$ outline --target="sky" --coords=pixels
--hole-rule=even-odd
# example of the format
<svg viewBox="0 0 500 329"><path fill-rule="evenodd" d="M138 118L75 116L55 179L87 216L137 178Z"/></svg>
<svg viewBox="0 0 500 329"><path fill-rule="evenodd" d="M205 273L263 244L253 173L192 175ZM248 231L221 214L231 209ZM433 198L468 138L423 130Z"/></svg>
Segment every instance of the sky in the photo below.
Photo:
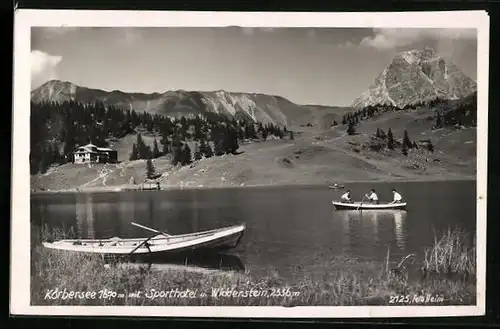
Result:
<svg viewBox="0 0 500 329"><path fill-rule="evenodd" d="M472 79L477 79L477 40L476 31L472 29L362 28L319 28L175 27L34 27L31 31L31 54L32 90L51 79L67 81L86 87L112 91L153 93L179 89L207 91L222 90L237 92L262 93L282 96L296 103L338 106L348 105L372 84L376 78L398 52L429 46L435 48L441 56L457 65Z"/></svg>

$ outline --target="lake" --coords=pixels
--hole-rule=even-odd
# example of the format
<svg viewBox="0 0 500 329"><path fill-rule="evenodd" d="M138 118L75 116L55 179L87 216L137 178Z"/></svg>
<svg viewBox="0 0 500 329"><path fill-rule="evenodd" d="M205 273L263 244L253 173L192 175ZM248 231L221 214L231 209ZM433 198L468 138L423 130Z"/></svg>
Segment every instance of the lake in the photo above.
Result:
<svg viewBox="0 0 500 329"><path fill-rule="evenodd" d="M31 201L31 224L33 229L32 244L39 243L38 229L44 225L50 228L73 228L76 237L86 238L133 237L147 237L151 233L130 224L135 222L173 234L186 233L226 226L245 222L247 230L239 246L230 252L244 268L258 274L266 274L271 267L284 277L291 278L302 273L320 276L331 270L338 258L381 264L385 262L389 249L391 262L396 262L409 253L415 253L422 258L424 248L432 245L435 236L451 228L460 228L474 236L476 229L476 181L448 181L443 182L377 183L353 183L345 186L351 190L353 199L358 200L371 188L375 188L381 202L391 199L391 189L396 188L408 203L407 211L336 211L330 201L341 198L342 190L331 190L323 186L214 189L164 191L140 191L85 194L45 194L33 195Z"/></svg>

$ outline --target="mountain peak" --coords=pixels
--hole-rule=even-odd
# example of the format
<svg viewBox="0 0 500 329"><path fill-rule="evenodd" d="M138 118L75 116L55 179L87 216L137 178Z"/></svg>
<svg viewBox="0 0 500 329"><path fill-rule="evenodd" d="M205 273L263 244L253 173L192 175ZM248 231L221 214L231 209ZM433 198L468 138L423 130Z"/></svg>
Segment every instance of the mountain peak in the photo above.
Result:
<svg viewBox="0 0 500 329"><path fill-rule="evenodd" d="M427 61L439 58L437 54L436 50L430 47L426 47L422 49L413 49L402 52L398 54L395 58L401 57L410 64L419 64L424 61Z"/></svg>
<svg viewBox="0 0 500 329"><path fill-rule="evenodd" d="M53 79L46 82L37 88L37 89L46 87L55 86L77 86L73 83L68 81L59 80L57 79Z"/></svg>
<svg viewBox="0 0 500 329"><path fill-rule="evenodd" d="M76 97L77 89L79 88L77 85L70 82L53 79L46 82L31 92L31 100L33 101L50 100L55 101L74 100Z"/></svg>
<svg viewBox="0 0 500 329"><path fill-rule="evenodd" d="M370 88L355 100L352 106L356 108L361 108L370 105L389 104L401 107L438 98L445 99L461 99L476 91L476 82L466 75L456 66L439 55L436 50L430 47L425 47L421 49L413 49L401 52L397 54L377 78Z"/></svg>

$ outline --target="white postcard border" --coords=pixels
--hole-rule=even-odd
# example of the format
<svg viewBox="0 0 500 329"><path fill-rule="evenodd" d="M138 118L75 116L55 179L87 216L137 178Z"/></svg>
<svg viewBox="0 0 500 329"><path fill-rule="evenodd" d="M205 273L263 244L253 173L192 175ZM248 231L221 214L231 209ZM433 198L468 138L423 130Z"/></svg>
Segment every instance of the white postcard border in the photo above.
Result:
<svg viewBox="0 0 500 329"><path fill-rule="evenodd" d="M20 9L15 11L14 40L14 82L11 205L11 273L10 296L11 313L17 315L78 315L191 317L276 318L341 318L376 317L411 317L485 315L486 251L486 233L488 97L489 43L489 15L484 11L425 12L343 13L227 12L96 11L82 10L36 10ZM31 26L61 27L108 26L118 27L185 26L196 27L236 26L247 27L351 27L448 28L476 28L478 32L477 80L478 88L477 153L477 305L473 306L379 306L321 307L311 306L287 308L283 307L219 307L141 306L30 306L30 188L29 167L30 133L29 129L31 72L30 59Z"/></svg>

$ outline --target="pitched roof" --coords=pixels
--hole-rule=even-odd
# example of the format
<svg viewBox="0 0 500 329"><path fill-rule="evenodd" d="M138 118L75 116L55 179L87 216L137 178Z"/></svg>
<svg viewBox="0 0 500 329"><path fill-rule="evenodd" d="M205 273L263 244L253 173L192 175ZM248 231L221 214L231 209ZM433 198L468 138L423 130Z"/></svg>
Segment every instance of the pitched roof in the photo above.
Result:
<svg viewBox="0 0 500 329"><path fill-rule="evenodd" d="M88 153L96 153L100 151L100 152L113 151L115 151L109 148L100 148L93 144L89 143L89 144L76 147L73 153L77 153L81 152Z"/></svg>

